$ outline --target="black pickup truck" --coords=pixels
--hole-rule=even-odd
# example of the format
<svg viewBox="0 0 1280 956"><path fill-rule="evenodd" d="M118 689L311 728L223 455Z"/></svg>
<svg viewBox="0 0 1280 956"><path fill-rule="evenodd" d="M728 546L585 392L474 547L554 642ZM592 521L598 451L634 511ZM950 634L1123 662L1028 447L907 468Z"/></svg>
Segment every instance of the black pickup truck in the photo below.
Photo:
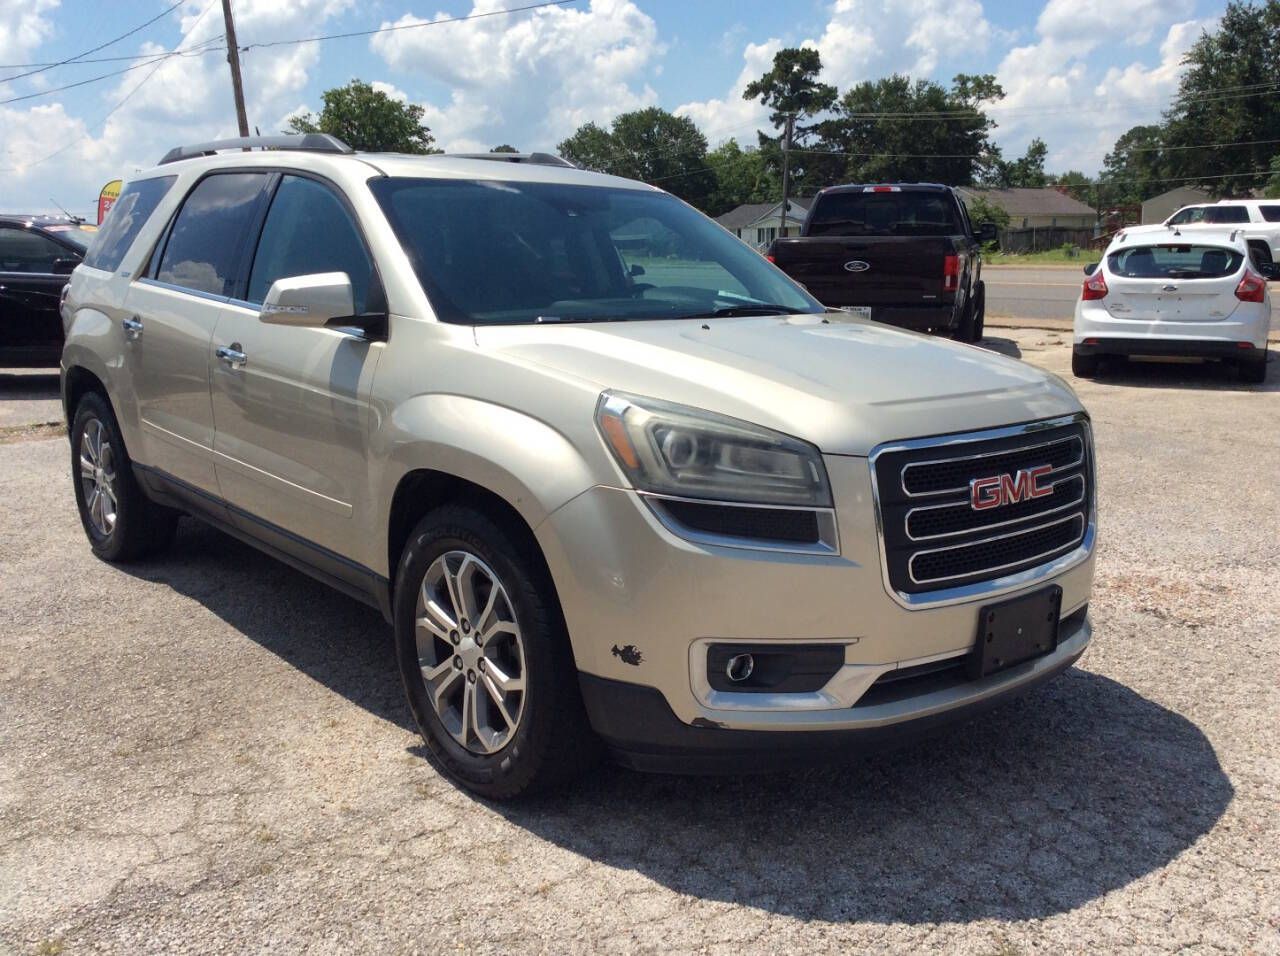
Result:
<svg viewBox="0 0 1280 956"><path fill-rule="evenodd" d="M994 224L973 228L965 206L952 188L939 184L843 185L820 190L811 205L800 236L775 240L766 256L824 304L896 326L948 334L962 341L975 342L982 338L985 296L981 276L981 243L995 238Z"/></svg>

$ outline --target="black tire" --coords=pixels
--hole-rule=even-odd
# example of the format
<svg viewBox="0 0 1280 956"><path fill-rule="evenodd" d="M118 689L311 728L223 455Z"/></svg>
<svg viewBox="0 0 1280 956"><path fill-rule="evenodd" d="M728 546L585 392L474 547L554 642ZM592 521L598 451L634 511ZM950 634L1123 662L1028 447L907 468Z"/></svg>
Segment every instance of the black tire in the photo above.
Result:
<svg viewBox="0 0 1280 956"><path fill-rule="evenodd" d="M81 521L94 553L105 561L120 562L140 559L156 554L168 547L173 538L178 515L173 511L152 501L138 483L115 416L107 400L95 391L82 396L75 409L70 430L72 474L76 501ZM114 499L114 511L109 516L105 510L95 510L95 501L110 508L112 495ZM89 446L98 447L96 463L86 451ZM86 447L86 432L91 436Z"/></svg>
<svg viewBox="0 0 1280 956"><path fill-rule="evenodd" d="M952 338L956 341L971 343L978 341L975 337L975 302L971 296L966 303L960 322L953 331Z"/></svg>
<svg viewBox="0 0 1280 956"><path fill-rule="evenodd" d="M1267 350L1264 350L1260 358L1240 362L1237 367L1237 373L1240 380L1245 383L1252 384L1260 384L1265 382L1267 369Z"/></svg>
<svg viewBox="0 0 1280 956"><path fill-rule="evenodd" d="M1265 275L1267 270L1273 263L1273 257L1269 245L1264 242L1258 242L1254 241L1249 243L1250 257L1255 267Z"/></svg>
<svg viewBox="0 0 1280 956"><path fill-rule="evenodd" d="M1100 363L1099 356L1083 354L1073 348L1072 359L1072 372L1075 377L1082 378L1094 378L1098 374Z"/></svg>
<svg viewBox="0 0 1280 956"><path fill-rule="evenodd" d="M563 784L584 773L596 760L602 747L590 728L579 691L577 670L553 584L532 539L525 533L466 505L446 505L426 515L413 530L399 564L395 582L394 615L397 658L410 709L430 754L445 773L466 788L489 799L511 799ZM460 743L431 702L417 639L418 605L430 572L444 556L464 552L473 556L497 576L519 629L523 653L520 663L525 688L520 696L515 728L497 750L484 754ZM468 683L492 713L493 699L482 695L485 668L480 662L478 682L469 663L458 669L457 683ZM425 654L438 666L454 651L423 628ZM450 635L459 655L468 652L467 638L454 631ZM466 626L464 613L454 613L460 630ZM468 634L475 639L481 627ZM456 684L449 683L449 698Z"/></svg>
<svg viewBox="0 0 1280 956"><path fill-rule="evenodd" d="M975 296L973 330L973 342L979 342L984 338L985 316L985 282L979 282Z"/></svg>

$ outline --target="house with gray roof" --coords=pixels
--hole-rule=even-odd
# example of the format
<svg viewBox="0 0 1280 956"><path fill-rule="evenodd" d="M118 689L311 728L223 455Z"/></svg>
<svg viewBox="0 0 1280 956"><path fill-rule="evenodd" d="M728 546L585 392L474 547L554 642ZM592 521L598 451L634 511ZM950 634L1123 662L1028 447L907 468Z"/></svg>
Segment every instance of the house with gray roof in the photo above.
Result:
<svg viewBox="0 0 1280 956"><path fill-rule="evenodd" d="M716 218L716 221L751 246L758 248L765 246L780 236L782 205L779 201L770 203L744 204ZM804 219L807 214L811 199L792 197L788 203L786 236L798 236Z"/></svg>
<svg viewBox="0 0 1280 956"><path fill-rule="evenodd" d="M1009 228L1013 230L1032 228L1058 227L1073 228L1093 228L1097 221L1097 213L1092 207L1053 187L989 189L960 186L957 190L966 201L972 197L981 198L1005 211L1010 217Z"/></svg>

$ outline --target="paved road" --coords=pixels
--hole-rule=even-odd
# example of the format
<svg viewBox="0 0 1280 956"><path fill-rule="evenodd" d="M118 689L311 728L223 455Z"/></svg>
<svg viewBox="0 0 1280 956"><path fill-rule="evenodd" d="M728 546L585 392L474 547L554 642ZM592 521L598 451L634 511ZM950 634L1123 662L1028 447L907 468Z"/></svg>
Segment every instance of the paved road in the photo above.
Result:
<svg viewBox="0 0 1280 956"><path fill-rule="evenodd" d="M0 952L555 952L952 952L961 954L1091 952L1280 952L1280 605L1273 599L1280 554L1280 368L1263 387L1241 387L1224 368L1153 364L1077 385L1096 422L1103 534L1092 606L1096 639L1077 667L1039 691L932 742L819 771L771 778L653 778L605 768L573 791L539 801L500 807L464 796L425 761L404 702L388 631L378 614L196 522L185 522L165 559L113 567L91 558L73 509L66 438L0 443L0 862ZM1060 332L994 330L987 346L1063 373L1070 357Z"/></svg>
<svg viewBox="0 0 1280 956"><path fill-rule="evenodd" d="M984 267L983 274L987 297L987 314L996 317L1072 320L1083 277L1082 268L1040 268L1022 266L1018 267ZM1273 306L1271 328L1273 332L1280 332L1280 284L1272 283L1271 290Z"/></svg>

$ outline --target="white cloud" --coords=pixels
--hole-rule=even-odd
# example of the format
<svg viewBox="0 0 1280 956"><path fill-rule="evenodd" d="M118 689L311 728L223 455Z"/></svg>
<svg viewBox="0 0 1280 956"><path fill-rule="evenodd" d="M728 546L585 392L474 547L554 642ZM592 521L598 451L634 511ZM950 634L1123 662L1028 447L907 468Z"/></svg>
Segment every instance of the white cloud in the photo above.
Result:
<svg viewBox="0 0 1280 956"><path fill-rule="evenodd" d="M1007 95L1004 100L988 110L1000 125L994 135L1009 156L1018 155L1032 137L1040 136L1050 148L1046 168L1056 171L1072 168L1095 173L1118 136L1137 123L1159 121L1160 111L1177 87L1183 54L1210 22L1187 19L1194 8L1194 0L1049 0L1036 23L1037 42L1009 50L995 72ZM1106 31L1082 29L1082 24L1104 22L1135 24L1148 43L1158 29L1166 32L1160 48L1161 62L1151 67L1137 61L1124 68L1111 68L1100 81L1091 61L1101 45L1114 37Z"/></svg>
<svg viewBox="0 0 1280 956"><path fill-rule="evenodd" d="M759 44L748 44L743 51L743 68L723 99L713 99L682 104L673 111L677 116L685 116L692 120L707 137L710 146L714 147L729 138L735 138L744 146L755 146L754 130L771 130L768 116L770 111L755 100L744 100L742 94L746 87L770 69L775 54L783 45L781 39L771 38Z"/></svg>
<svg viewBox="0 0 1280 956"><path fill-rule="evenodd" d="M29 54L54 33L52 21L45 15L46 11L53 11L59 4L59 0L0 0L0 63L22 63L28 61Z"/></svg>
<svg viewBox="0 0 1280 956"><path fill-rule="evenodd" d="M619 113L656 104L657 93L639 80L664 51L655 22L630 0L591 0L588 8L554 7L508 17L487 17L459 23L377 34L369 45L393 70L443 83L453 88L449 101L443 105L424 103L425 120L446 150L472 150L518 139L517 148L548 150L586 121L606 123ZM518 0L474 0L471 14L487 13L517 5ZM426 19L407 14L384 26L403 26L448 18L445 13Z"/></svg>

